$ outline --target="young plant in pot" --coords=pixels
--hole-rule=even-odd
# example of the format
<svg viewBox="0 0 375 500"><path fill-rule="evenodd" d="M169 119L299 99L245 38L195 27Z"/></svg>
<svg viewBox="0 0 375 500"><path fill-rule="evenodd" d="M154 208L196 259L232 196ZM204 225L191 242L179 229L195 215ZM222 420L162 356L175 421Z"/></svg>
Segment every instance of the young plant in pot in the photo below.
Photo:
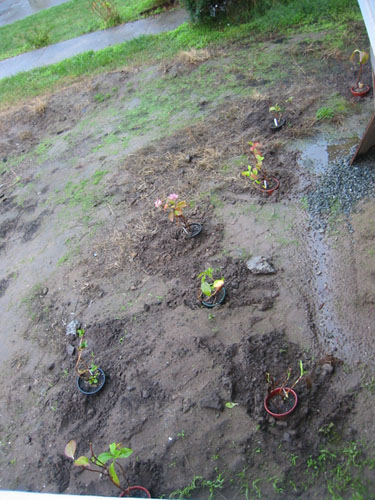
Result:
<svg viewBox="0 0 375 500"><path fill-rule="evenodd" d="M264 158L262 155L260 150L261 144L257 142L253 142L249 142L250 147L250 151L254 158L255 166L249 165L247 170L242 172L242 176L249 177L252 182L254 187L267 195L271 195L274 191L278 189L280 184L278 179L268 174L263 167L263 162Z"/></svg>
<svg viewBox="0 0 375 500"><path fill-rule="evenodd" d="M355 96L361 97L366 95L370 90L370 86L366 85L361 82L362 71L363 65L367 63L369 59L369 55L366 51L362 51L356 48L352 53L350 59L351 62L355 61L357 53L358 56L359 69L355 85L351 89L351 93Z"/></svg>
<svg viewBox="0 0 375 500"><path fill-rule="evenodd" d="M282 381L276 381L270 373L266 372L266 377L268 385L268 393L264 401L265 410L272 416L279 419L290 415L295 409L298 402L298 398L297 394L294 390L294 388L301 380L306 379L306 383L310 386L310 381L306 376L306 372L303 367L303 363L301 359L299 362L300 373L297 379L292 383L290 382L292 371L290 367Z"/></svg>
<svg viewBox="0 0 375 500"><path fill-rule="evenodd" d="M224 285L224 277L214 280L213 275L214 271L211 267L200 273L197 277L201 280L201 289L199 294L199 298L204 306L210 308L217 306L223 303L226 295L226 291Z"/></svg>
<svg viewBox="0 0 375 500"><path fill-rule="evenodd" d="M105 372L94 363L94 354L91 355L92 359L90 364L83 359L82 355L87 346L87 342L84 337L86 333L84 329L77 330L79 338L78 354L75 366L75 371L77 375L77 387L83 394L90 395L96 394L101 390L105 382Z"/></svg>
<svg viewBox="0 0 375 500"><path fill-rule="evenodd" d="M278 104L274 104L276 105L269 107L269 112L272 113L273 117L273 122L271 126L270 127L273 132L280 130L285 124L286 122L285 118L283 118L282 114L285 110Z"/></svg>
<svg viewBox="0 0 375 500"><path fill-rule="evenodd" d="M183 200L178 201L179 195L175 193L171 193L165 201L157 199L154 204L156 208L163 206L163 210L168 213L168 219L172 222L176 222L177 225L181 227L187 239L188 238L192 238L197 236L201 233L202 229L202 225L199 223L189 223L183 212L187 205L187 201Z"/></svg>
<svg viewBox="0 0 375 500"><path fill-rule="evenodd" d="M124 467L116 460L129 457L133 453L132 449L123 447L118 443L113 443L109 445L109 451L101 453L98 455L95 454L92 443L90 443L90 456L81 456L75 460L75 454L77 445L75 440L70 440L65 447L64 452L67 457L73 460L74 465L88 471L100 474L108 478L121 492L119 497L151 498L149 491L145 488L141 486L129 486L126 476ZM125 487L121 485L118 470L127 486Z"/></svg>

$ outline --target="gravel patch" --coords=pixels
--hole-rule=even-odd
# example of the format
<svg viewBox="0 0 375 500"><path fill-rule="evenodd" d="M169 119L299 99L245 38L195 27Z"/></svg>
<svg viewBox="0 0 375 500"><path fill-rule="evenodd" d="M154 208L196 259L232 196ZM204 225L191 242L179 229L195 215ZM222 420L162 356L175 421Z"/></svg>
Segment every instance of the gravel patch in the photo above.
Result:
<svg viewBox="0 0 375 500"><path fill-rule="evenodd" d="M349 155L344 157L338 158L328 166L327 171L321 176L317 185L307 196L307 208L312 220L312 224L314 228L318 229L327 227L329 218L333 211L343 213L349 215L359 201L366 198L375 198L375 148L362 159L358 161L352 166L348 165L355 151L354 147Z"/></svg>

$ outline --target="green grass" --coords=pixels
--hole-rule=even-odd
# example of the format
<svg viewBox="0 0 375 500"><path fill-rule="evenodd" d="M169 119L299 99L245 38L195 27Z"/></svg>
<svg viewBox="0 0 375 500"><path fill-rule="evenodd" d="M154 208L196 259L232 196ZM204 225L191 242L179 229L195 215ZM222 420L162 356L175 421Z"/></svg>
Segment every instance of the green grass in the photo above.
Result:
<svg viewBox="0 0 375 500"><path fill-rule="evenodd" d="M305 32L309 22L319 23L308 27L309 31L329 24L329 28L334 29L339 17L341 22L352 18L357 20L361 17L355 0L326 0L323 7L323 1L293 0L288 6L276 4L272 12L259 17L249 23L237 26L216 27L193 25L186 23L174 31L153 36L142 36L131 41L96 52L90 51L53 65L20 74L0 80L0 104L10 103L41 94L46 91L50 91L67 84L79 78L121 68L127 65L154 63L174 57L179 51L194 48L198 49L212 45L245 38L250 41L261 35L286 33L292 27L295 31L299 25ZM260 73L270 69L277 70L275 79L285 72L272 54L261 54L256 57L257 63L256 70ZM226 78L234 80L233 75L227 73ZM302 16L301 12L305 12L307 17Z"/></svg>
<svg viewBox="0 0 375 500"><path fill-rule="evenodd" d="M88 0L72 0L66 3L47 9L26 18L0 28L0 60L40 47L76 37L80 35L106 28L98 16L91 12ZM155 0L114 0L115 4L123 22L128 22L139 18L141 12L155 5Z"/></svg>

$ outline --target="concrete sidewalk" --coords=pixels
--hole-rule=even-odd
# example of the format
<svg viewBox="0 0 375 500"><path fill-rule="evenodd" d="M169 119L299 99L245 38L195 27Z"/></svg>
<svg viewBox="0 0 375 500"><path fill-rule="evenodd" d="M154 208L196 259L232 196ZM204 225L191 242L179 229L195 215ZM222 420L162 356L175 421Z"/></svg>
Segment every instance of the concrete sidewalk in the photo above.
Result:
<svg viewBox="0 0 375 500"><path fill-rule="evenodd" d="M129 23L105 30L87 34L46 47L22 54L18 56L0 61L0 79L11 76L40 67L53 64L74 56L91 50L95 51L133 39L142 35L151 35L173 30L188 20L189 16L185 10L181 9L175 9L150 18L144 19Z"/></svg>
<svg viewBox="0 0 375 500"><path fill-rule="evenodd" d="M0 27L14 22L51 7L59 5L68 1L69 0L0 0Z"/></svg>

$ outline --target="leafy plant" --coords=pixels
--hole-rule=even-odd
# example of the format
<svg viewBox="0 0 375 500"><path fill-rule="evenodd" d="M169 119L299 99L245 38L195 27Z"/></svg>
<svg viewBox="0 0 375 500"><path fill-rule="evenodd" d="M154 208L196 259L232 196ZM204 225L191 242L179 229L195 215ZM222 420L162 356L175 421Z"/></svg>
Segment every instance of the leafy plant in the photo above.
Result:
<svg viewBox="0 0 375 500"><path fill-rule="evenodd" d="M224 276L220 279L214 280L213 275L214 270L211 267L200 273L196 278L201 279L201 294L205 295L206 297L211 298L215 297L219 291L223 288L224 284ZM206 281L209 279L211 281Z"/></svg>
<svg viewBox="0 0 375 500"><path fill-rule="evenodd" d="M82 358L83 351L87 348L87 342L84 337L85 333L85 329L78 329L77 332L80 340L78 348L78 353L76 362L75 367L75 371L79 377L83 378L90 385L95 387L98 384L100 372L97 365L92 361L90 365L84 360ZM92 352L92 358L94 358L94 354Z"/></svg>
<svg viewBox="0 0 375 500"><path fill-rule="evenodd" d="M179 195L175 193L171 193L165 201L158 199L154 202L155 209L163 206L163 210L168 213L168 219L172 222L176 222L177 226L181 224L184 231L188 234L189 227L189 223L184 215L183 211L187 206L187 201L183 200L178 201Z"/></svg>
<svg viewBox="0 0 375 500"><path fill-rule="evenodd" d="M111 482L123 492L126 494L128 486L124 489L121 485L116 468L117 467L120 471L125 481L127 482L125 471L122 465L117 462L118 459L123 458L128 458L133 453L133 449L122 447L120 443L113 443L109 445L109 451L101 453L98 455L95 454L93 448L92 443L90 443L90 456L81 456L75 460L75 454L77 445L75 440L71 440L66 445L64 451L65 455L74 461L74 465L90 471L99 473L109 478Z"/></svg>
<svg viewBox="0 0 375 500"><path fill-rule="evenodd" d="M270 107L269 110L273 115L274 117L274 123L277 128L282 117L282 114L284 110L279 104L275 104L275 105Z"/></svg>
<svg viewBox="0 0 375 500"><path fill-rule="evenodd" d="M263 168L263 162L264 158L262 155L260 150L261 144L257 142L249 142L250 147L250 151L254 158L255 162L255 166L248 165L248 170L242 171L242 175L250 178L253 183L262 186L265 190L268 187L267 174Z"/></svg>
<svg viewBox="0 0 375 500"><path fill-rule="evenodd" d="M369 59L369 55L366 51L362 51L358 49L355 49L352 53L350 57L350 62L354 62L358 53L358 57L359 71L357 76L355 88L359 89L363 89L364 85L360 80L362 73L362 69L363 65L367 63Z"/></svg>
<svg viewBox="0 0 375 500"><path fill-rule="evenodd" d="M90 4L91 11L98 16L103 20L106 27L111 27L120 24L122 20L120 15L113 1L114 0L89 0Z"/></svg>

